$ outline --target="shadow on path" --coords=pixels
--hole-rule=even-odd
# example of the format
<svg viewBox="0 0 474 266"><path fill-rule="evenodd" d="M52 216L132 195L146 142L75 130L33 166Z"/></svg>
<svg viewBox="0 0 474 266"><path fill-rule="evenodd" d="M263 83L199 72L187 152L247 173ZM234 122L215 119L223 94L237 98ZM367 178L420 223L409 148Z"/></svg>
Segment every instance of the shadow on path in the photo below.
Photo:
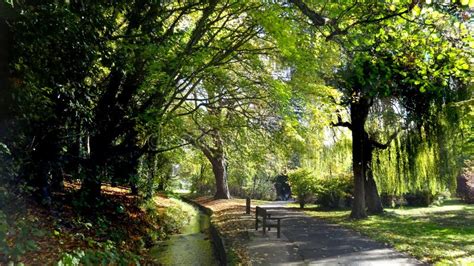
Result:
<svg viewBox="0 0 474 266"><path fill-rule="evenodd" d="M278 239L274 228L264 236L261 231L249 230L251 240L248 247L253 264L318 265L332 265L336 264L343 265L422 265L423 263L397 251L383 244L370 239L352 230L343 228L337 225L329 224L325 221L305 215L302 211L282 207L288 202L273 202L270 204L261 206L269 209L273 216L283 218L281 227L282 237Z"/></svg>

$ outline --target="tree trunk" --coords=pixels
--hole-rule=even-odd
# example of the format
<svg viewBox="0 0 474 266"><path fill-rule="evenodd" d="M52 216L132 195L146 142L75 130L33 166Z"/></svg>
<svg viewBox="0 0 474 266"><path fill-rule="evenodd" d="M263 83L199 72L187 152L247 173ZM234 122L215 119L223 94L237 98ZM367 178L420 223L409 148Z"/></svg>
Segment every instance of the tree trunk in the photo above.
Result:
<svg viewBox="0 0 474 266"><path fill-rule="evenodd" d="M216 193L214 197L217 199L230 199L230 194L228 186L227 178L227 174L226 163L224 154L217 154L211 161L213 172L215 177L216 185Z"/></svg>
<svg viewBox="0 0 474 266"><path fill-rule="evenodd" d="M365 144L364 149L365 185L365 198L367 206L368 213L373 214L378 214L383 213L383 209L381 201L373 175L372 167L373 151L375 148L372 143L369 137L368 133L364 132L365 137L364 140Z"/></svg>
<svg viewBox="0 0 474 266"><path fill-rule="evenodd" d="M107 145L104 136L100 135L91 136L90 141L90 156L85 165L83 165L85 169L85 176L83 181L81 185L81 192L85 198L86 202L93 207L97 203L100 198L101 194L101 182L103 171L101 170L105 169L106 161L106 155Z"/></svg>
<svg viewBox="0 0 474 266"><path fill-rule="evenodd" d="M378 214L383 213L383 208L382 204L375 181L373 178L372 170L370 168L369 170L366 177L365 187L367 208L369 213L372 214Z"/></svg>
<svg viewBox="0 0 474 266"><path fill-rule="evenodd" d="M147 161L147 165L148 169L147 174L146 198L148 199L152 197L153 195L153 190L155 174L155 170L157 165L156 154L148 154L146 155Z"/></svg>
<svg viewBox="0 0 474 266"><path fill-rule="evenodd" d="M100 174L99 166L95 165L93 161L92 162L88 162L88 166L85 172L86 176L83 181L81 185L81 193L84 197L84 199L91 207L95 205L99 200L101 195L101 182L99 178Z"/></svg>
<svg viewBox="0 0 474 266"><path fill-rule="evenodd" d="M357 219L367 218L365 198L365 175L364 149L365 131L364 127L368 114L369 105L367 101L362 98L357 102L352 102L351 105L352 145L352 152L354 183L354 198L352 208L351 217Z"/></svg>

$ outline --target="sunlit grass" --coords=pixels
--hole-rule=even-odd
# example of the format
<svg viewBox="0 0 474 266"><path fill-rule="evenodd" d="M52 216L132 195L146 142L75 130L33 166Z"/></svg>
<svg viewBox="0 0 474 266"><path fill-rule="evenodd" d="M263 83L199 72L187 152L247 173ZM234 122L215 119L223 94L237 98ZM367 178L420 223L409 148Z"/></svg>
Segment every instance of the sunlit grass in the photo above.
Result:
<svg viewBox="0 0 474 266"><path fill-rule="evenodd" d="M364 220L355 220L349 219L350 210L327 211L318 209L314 206L308 206L306 214L331 221L356 230L376 240L390 244L397 250L408 253L424 261L441 265L448 264L474 265L474 206L454 201L450 201L441 206L434 207L420 208L386 209L386 213L379 216L372 216Z"/></svg>

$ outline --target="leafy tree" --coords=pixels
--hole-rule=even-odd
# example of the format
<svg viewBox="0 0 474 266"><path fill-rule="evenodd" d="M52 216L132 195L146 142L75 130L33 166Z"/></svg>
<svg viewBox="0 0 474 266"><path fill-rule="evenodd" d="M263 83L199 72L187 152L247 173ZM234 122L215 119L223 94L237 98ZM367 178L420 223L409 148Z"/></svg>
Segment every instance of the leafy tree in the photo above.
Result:
<svg viewBox="0 0 474 266"><path fill-rule="evenodd" d="M191 96L183 106L184 112L192 113L188 118L190 122L182 124L188 128L183 128L184 137L196 147L202 151L211 164L216 184L216 198L227 199L231 197L228 186L228 165L227 158L229 154L228 150L233 147L235 156L250 145L249 137L258 138L258 134L252 134L252 131L260 131L261 135L266 136L263 130L267 129L269 120L275 118L272 111L276 109L270 105L271 98L266 75L263 71L257 74L252 73L263 64L256 57L251 60L239 57L239 63L229 63L225 69L218 69L202 80L202 87Z"/></svg>
<svg viewBox="0 0 474 266"><path fill-rule="evenodd" d="M289 46L297 54L309 54L305 47L310 47L320 53L332 49L340 53L342 66L332 65L333 73L321 71L316 67L308 66L308 62L289 61L295 69L312 69L321 77L331 81L334 71L340 82L333 83L343 94L341 104L349 106L351 121L346 123L339 114L334 125L350 127L352 131L353 147L353 167L355 188L352 218L362 218L366 216L366 196L370 212L378 212L382 210L375 181L372 177L372 151L377 148L385 149L403 127L429 127L422 121L436 113L436 107L461 95L469 70L468 61L469 55L465 50L471 40L466 27L461 25L463 16L456 16L443 5L424 8L422 4L415 1L392 3L387 2L332 4L306 3L302 1L289 1L293 4L282 6L283 12L272 17L288 25L286 32L278 34L271 25L267 25L268 30L282 45L288 47L289 35L297 38L296 33L301 31L305 36L297 39L310 44L298 47ZM404 109L396 124L392 124L381 141L376 136L367 134L365 126L373 105L386 103L393 99L394 109ZM332 40L337 46L322 44L322 40ZM459 30L452 30L454 25L458 25ZM307 58L318 59L310 54ZM424 114L417 118L414 114ZM319 60L312 63L318 66ZM461 6L453 5L456 10ZM295 12L295 6L301 13Z"/></svg>
<svg viewBox="0 0 474 266"><path fill-rule="evenodd" d="M145 153L166 150L167 146L154 149L156 142L149 145L149 140L156 140L156 130L170 122L176 111L194 91L209 69L228 62L244 51L243 45L257 34L256 25L245 19L244 12L259 7L255 4L234 2L220 3L213 1L206 3L163 3L143 1L108 3L74 1L59 2L52 4L23 2L14 5L22 13L18 20L10 24L15 44L12 64L15 70L13 74L19 80L13 106L21 135L19 150L25 150L35 166L39 166L39 177L33 177L40 187L48 188L50 172L59 172L61 166L56 164L66 157L79 167L75 172L83 172L82 190L91 202L100 195L100 184L113 176L125 183L132 181L137 174L140 157Z"/></svg>
<svg viewBox="0 0 474 266"><path fill-rule="evenodd" d="M468 75L468 68L461 62L467 62L468 58L463 46L452 45L453 39L461 43L466 43L464 34L450 31L450 23L455 23L457 19L430 8L422 14L418 14L419 7L412 12L413 20L426 21L439 20L431 25L421 27L420 23L415 23L402 16L394 21L388 21L378 32L373 35L374 39L366 38L371 45L360 45L358 49L368 51L353 53L351 62L342 74L344 83L339 85L346 97L345 101L350 107L351 119L350 123L343 122L340 117L335 125L346 126L352 130L353 138L354 177L362 181L356 182L355 201L352 217L359 218L365 216L364 197L366 201L369 212L379 213L383 210L372 170L372 155L374 149L386 149L402 128L424 128L428 134L434 124L433 119L441 106L447 102L459 100L465 95L465 79ZM365 128L370 110L374 103L383 100L385 108L390 104L396 105L388 110L400 109L398 121L380 121L392 123L389 127L393 127L385 138L385 142L379 142L373 134L369 135ZM396 128L397 122L402 124Z"/></svg>

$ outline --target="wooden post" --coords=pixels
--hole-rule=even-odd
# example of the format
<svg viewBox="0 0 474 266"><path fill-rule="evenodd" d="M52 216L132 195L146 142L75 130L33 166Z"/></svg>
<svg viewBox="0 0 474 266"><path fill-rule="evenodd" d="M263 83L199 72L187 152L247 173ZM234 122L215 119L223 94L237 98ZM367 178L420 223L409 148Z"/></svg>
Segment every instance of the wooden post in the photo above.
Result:
<svg viewBox="0 0 474 266"><path fill-rule="evenodd" d="M249 196L248 198L247 196L246 201L246 214L250 214L251 201Z"/></svg>

